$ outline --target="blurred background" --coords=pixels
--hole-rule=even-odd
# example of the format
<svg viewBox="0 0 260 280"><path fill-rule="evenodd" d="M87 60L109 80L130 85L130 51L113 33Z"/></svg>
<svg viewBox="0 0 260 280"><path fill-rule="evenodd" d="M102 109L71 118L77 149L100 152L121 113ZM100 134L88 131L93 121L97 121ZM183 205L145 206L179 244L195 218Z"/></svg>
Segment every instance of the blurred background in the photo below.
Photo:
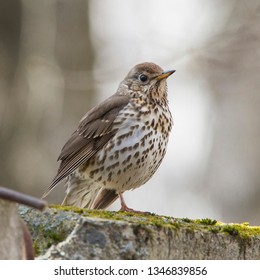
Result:
<svg viewBox="0 0 260 280"><path fill-rule="evenodd" d="M130 208L178 217L219 219L224 222L249 222L253 225L260 225L260 40L260 1L220 0L215 1L199 0L190 1L176 0L127 0L123 1L117 0L44 0L0 0L0 185L40 197L56 173L58 167L57 158L63 145L77 126L80 119L89 109L114 93L119 83L136 63L148 61L154 62L164 69L177 69L176 73L168 79L170 107L174 118L174 125L165 159L155 176L143 187L125 194L125 198ZM49 203L60 203L64 195L64 184L60 184L48 197ZM110 209L119 210L119 203L115 203Z"/></svg>

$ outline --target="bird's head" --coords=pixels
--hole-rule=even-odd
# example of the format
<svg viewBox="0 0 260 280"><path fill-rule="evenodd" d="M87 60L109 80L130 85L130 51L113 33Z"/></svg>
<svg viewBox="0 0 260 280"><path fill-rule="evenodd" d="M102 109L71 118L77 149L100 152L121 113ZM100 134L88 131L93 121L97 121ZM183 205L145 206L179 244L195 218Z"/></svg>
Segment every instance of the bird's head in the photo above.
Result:
<svg viewBox="0 0 260 280"><path fill-rule="evenodd" d="M120 87L122 89L127 89L122 91L134 96L140 96L155 99L165 98L167 94L167 87L166 80L169 76L175 72L175 70L171 70L165 71L159 66L153 63L146 62L137 65L133 68L130 71L123 81L121 82Z"/></svg>

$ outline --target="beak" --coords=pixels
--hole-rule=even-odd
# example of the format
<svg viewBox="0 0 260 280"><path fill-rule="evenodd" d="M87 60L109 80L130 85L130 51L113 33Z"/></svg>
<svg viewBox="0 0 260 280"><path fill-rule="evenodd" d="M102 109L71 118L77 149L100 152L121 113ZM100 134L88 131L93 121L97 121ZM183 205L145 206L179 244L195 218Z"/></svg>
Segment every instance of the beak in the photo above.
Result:
<svg viewBox="0 0 260 280"><path fill-rule="evenodd" d="M158 75L155 79L159 81L160 80L168 78L169 76L173 74L176 70L169 70L165 71Z"/></svg>

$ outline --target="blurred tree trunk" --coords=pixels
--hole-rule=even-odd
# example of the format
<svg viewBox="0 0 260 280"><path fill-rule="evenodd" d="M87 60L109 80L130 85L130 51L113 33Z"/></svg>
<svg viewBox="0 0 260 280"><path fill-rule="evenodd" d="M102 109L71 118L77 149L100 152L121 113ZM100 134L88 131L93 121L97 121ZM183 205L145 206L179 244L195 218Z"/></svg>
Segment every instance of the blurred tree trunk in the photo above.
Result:
<svg viewBox="0 0 260 280"><path fill-rule="evenodd" d="M57 32L56 49L55 54L60 66L62 67L65 79L65 91L66 99L64 104L66 112L74 116L72 123L75 124L89 108L93 106L94 102L95 85L93 79L92 71L94 62L94 51L92 47L90 32L89 13L89 2L85 0L69 1L71 0L57 0Z"/></svg>
<svg viewBox="0 0 260 280"><path fill-rule="evenodd" d="M260 108L260 81L259 77L260 63L260 6L259 1L235 1L233 10L228 21L224 27L223 32L207 46L208 57L205 63L204 73L210 84L216 103L217 113L214 125L214 139L205 186L211 187L212 199L212 206L221 211L225 221L241 222L249 220L256 224L260 224L260 206L259 202L260 196L260 126L259 112Z"/></svg>
<svg viewBox="0 0 260 280"><path fill-rule="evenodd" d="M4 113L4 126L9 128L1 136L1 147L6 147L5 151L1 152L1 158L0 175L2 185L26 191L37 196L41 195L54 176L57 168L56 160L63 144L75 128L82 115L92 106L95 89L92 78L92 69L94 57L90 38L88 12L88 4L85 0L71 1L49 0L45 1L37 0L23 0L21 4L22 13L21 26L21 34L15 34L20 40L19 51L14 49L14 53L19 53L19 61L18 68L13 62L13 70L16 74L15 83L10 82L8 88L12 91L11 99L7 103ZM11 19L20 29L19 17L15 17L19 4L9 12L5 12ZM13 30L5 26L4 30L8 33ZM10 49L13 44L11 40L6 49Z"/></svg>
<svg viewBox="0 0 260 280"><path fill-rule="evenodd" d="M21 29L21 4L19 0L12 0L8 1L0 1L0 79L0 179L2 184L14 182L12 179L13 175L8 163L10 152L12 148L12 140L14 137L17 125L16 120L15 96L12 87L14 82L16 70L19 58L20 33Z"/></svg>

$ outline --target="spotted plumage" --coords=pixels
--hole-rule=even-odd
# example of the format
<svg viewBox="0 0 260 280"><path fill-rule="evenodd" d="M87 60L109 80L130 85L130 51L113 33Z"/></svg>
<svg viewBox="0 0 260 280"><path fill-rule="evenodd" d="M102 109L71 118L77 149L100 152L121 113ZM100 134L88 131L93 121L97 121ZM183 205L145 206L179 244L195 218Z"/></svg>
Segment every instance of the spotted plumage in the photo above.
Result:
<svg viewBox="0 0 260 280"><path fill-rule="evenodd" d="M121 210L133 210L126 206L122 195L125 191L139 187L148 181L158 168L166 152L166 148L172 125L172 117L168 106L166 78L176 71L163 71L158 65L151 63L143 63L135 66L120 84L116 93L106 100L88 112L81 120L77 129L63 147L58 159L61 163L57 173L44 196L45 196L61 181L67 177L66 195L63 204L96 209L106 208L119 197L121 201Z"/></svg>

